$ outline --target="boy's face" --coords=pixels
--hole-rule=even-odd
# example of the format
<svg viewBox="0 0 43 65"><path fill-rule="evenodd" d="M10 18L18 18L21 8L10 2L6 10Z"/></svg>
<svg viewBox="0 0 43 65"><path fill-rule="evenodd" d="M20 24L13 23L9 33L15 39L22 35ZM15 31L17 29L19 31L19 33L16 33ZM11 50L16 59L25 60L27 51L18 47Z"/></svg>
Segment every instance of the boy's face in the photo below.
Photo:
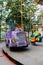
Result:
<svg viewBox="0 0 43 65"><path fill-rule="evenodd" d="M18 27L15 27L16 30L18 30Z"/></svg>

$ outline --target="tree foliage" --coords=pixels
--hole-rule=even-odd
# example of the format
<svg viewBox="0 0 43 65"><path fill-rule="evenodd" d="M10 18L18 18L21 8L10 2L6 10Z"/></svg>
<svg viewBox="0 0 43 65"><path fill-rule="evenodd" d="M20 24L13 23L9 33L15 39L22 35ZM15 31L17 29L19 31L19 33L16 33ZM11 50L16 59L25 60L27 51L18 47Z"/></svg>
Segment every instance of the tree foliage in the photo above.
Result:
<svg viewBox="0 0 43 65"><path fill-rule="evenodd" d="M11 9L11 11L8 16L9 17L5 20L10 19L12 19L14 22L14 19L17 23L21 24L22 23L26 25L27 24L29 24L30 26L31 21L31 17L33 17L35 12L37 9L36 3L32 0L28 1L29 0L10 0L7 2L6 9L7 10Z"/></svg>

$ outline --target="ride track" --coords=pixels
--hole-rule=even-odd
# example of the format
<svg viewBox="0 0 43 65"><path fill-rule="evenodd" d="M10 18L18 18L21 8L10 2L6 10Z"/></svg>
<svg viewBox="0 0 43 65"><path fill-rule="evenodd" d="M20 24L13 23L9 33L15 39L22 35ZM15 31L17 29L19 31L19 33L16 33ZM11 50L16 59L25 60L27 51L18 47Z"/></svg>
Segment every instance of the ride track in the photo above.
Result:
<svg viewBox="0 0 43 65"><path fill-rule="evenodd" d="M5 42L3 43L2 44L2 48L1 47L0 52L2 49L2 52L3 52L0 56L4 57L3 56L5 57L6 56L9 60L10 61L12 65L33 65L31 64L36 65L43 65L43 39L41 43L39 42L35 43L38 45L36 46L30 45L29 47L24 49L24 51L22 48L22 51L19 47L19 51L17 48L16 52L14 49L14 51L10 51L10 49L5 46ZM1 64L0 63L0 65L1 65ZM4 55L5 55L5 56L4 56Z"/></svg>
<svg viewBox="0 0 43 65"><path fill-rule="evenodd" d="M0 48L0 53L1 51L0 57L3 57L4 55L2 52L2 48Z"/></svg>
<svg viewBox="0 0 43 65"><path fill-rule="evenodd" d="M24 65L20 63L9 56L3 49L4 46L6 46L2 44L4 43L0 43L0 59L1 59L0 63L3 64L4 62L5 65L10 65L8 64L14 65ZM9 63L7 64L6 63L7 61ZM3 63L1 62L4 61Z"/></svg>
<svg viewBox="0 0 43 65"><path fill-rule="evenodd" d="M6 62L7 60L10 64L15 65L17 65L11 61L6 55L3 51L2 53L3 49L1 47L0 49L0 53L1 51L0 58L4 58L2 57L6 58Z"/></svg>
<svg viewBox="0 0 43 65"><path fill-rule="evenodd" d="M9 55L2 49L3 55L3 56L7 58L7 61L8 59L10 63L14 65L24 65L14 59Z"/></svg>

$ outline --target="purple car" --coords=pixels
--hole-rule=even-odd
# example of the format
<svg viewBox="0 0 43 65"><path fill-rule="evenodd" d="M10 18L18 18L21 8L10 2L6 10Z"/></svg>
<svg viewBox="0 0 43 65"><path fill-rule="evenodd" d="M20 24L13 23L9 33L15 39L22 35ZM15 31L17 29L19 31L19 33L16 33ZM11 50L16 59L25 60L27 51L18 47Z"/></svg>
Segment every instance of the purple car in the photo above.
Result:
<svg viewBox="0 0 43 65"><path fill-rule="evenodd" d="M6 37L5 42L6 42L6 46L10 48L15 47L29 47L27 46L31 43L27 40L26 33L24 31L18 30L14 30L16 31L9 31L6 33Z"/></svg>

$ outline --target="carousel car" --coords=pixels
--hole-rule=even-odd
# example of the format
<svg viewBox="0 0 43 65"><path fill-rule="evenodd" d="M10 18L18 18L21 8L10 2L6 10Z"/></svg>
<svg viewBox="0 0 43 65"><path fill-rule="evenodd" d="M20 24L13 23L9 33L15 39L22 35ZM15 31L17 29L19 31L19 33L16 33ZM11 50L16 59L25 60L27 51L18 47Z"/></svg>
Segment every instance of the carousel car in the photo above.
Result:
<svg viewBox="0 0 43 65"><path fill-rule="evenodd" d="M42 37L40 33L38 33L38 35L36 37L36 42L42 42Z"/></svg>
<svg viewBox="0 0 43 65"><path fill-rule="evenodd" d="M29 39L30 39L31 43L34 43L36 40L34 35L32 34Z"/></svg>
<svg viewBox="0 0 43 65"><path fill-rule="evenodd" d="M38 42L42 42L42 38L41 33L40 33L36 31L36 33L35 31L32 35L31 33L30 39L31 43Z"/></svg>
<svg viewBox="0 0 43 65"><path fill-rule="evenodd" d="M26 36L26 33L24 31L18 30L14 30L16 31L9 31L6 33L6 37L5 42L6 42L6 46L10 48L10 49L16 47L28 47L28 46L30 43Z"/></svg>

